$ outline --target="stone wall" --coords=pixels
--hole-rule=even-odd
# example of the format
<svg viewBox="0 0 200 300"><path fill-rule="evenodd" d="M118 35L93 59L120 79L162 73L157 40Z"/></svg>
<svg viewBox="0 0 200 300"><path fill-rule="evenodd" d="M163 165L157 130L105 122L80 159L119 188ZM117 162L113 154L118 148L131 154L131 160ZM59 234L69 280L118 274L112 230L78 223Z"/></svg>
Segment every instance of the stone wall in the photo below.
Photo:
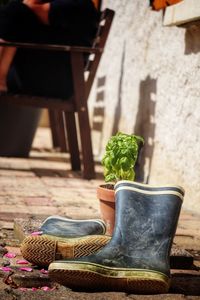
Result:
<svg viewBox="0 0 200 300"><path fill-rule="evenodd" d="M175 183L183 186L186 191L184 206L197 212L200 207L200 26L194 25L187 28L162 26L163 13L150 10L148 0L103 0L103 7L108 7L114 9L116 13L111 32L89 101L96 157L101 158L106 143L109 137L118 131L143 135L146 143L142 153L140 170L138 172L138 179L154 184ZM142 163L146 162L143 168Z"/></svg>

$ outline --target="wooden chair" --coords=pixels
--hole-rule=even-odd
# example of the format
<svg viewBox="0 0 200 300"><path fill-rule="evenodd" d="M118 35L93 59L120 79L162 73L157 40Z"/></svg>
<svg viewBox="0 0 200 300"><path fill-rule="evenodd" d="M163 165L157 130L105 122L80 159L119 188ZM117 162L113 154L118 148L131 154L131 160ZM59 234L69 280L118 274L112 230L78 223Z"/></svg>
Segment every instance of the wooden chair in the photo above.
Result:
<svg viewBox="0 0 200 300"><path fill-rule="evenodd" d="M70 153L72 170L80 170L81 168L80 154L78 142L78 133L79 131L82 152L83 174L83 178L87 179L91 179L95 177L93 154L89 119L87 102L89 95L95 76L105 45L107 39L114 15L114 11L107 9L101 13L101 17L97 34L92 47L84 47L56 45L20 43L8 42L0 42L0 46L6 46L31 49L41 49L49 51L65 51L70 53L73 80L74 94L71 98L66 100L60 99L40 97L32 95L16 94L8 94L0 97L0 104L6 103L23 106L30 106L40 108L47 108L49 111L50 119L54 124L53 129L54 127L54 143L57 143L61 147L63 151L68 147ZM86 65L84 65L84 56L85 52L90 54ZM79 129L77 133L75 114L77 114L78 118Z"/></svg>

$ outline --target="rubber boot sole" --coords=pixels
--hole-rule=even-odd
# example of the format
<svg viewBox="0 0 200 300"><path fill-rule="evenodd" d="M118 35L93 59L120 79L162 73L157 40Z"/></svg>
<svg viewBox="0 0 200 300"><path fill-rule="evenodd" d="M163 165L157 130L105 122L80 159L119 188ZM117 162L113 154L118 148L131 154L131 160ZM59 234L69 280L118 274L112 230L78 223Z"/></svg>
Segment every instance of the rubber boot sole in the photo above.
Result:
<svg viewBox="0 0 200 300"><path fill-rule="evenodd" d="M86 256L92 253L96 252L102 248L110 241L110 237L105 235L97 235L87 236L79 238L61 238L53 236L47 235L43 235L41 236L30 236L24 239L21 245L20 249L23 256L26 260L34 264L41 266L47 266L55 260L62 259L76 258L77 257Z"/></svg>
<svg viewBox="0 0 200 300"><path fill-rule="evenodd" d="M71 288L76 290L109 291L119 291L128 293L141 294L156 294L167 293L169 286L170 281L169 277L164 274L152 270L132 269L126 268L124 269L107 267L99 265L92 263L87 263L57 262L53 262L49 267L49 275L52 280L57 282L63 285Z"/></svg>

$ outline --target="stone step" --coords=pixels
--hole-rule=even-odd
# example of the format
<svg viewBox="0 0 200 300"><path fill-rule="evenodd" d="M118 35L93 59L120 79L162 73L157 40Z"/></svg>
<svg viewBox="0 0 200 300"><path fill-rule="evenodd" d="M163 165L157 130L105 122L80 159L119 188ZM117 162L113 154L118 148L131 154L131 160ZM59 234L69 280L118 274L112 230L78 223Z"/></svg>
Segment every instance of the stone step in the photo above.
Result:
<svg viewBox="0 0 200 300"><path fill-rule="evenodd" d="M164 26L168 26L179 25L198 20L200 20L200 1L198 0L185 0L181 2L171 6L166 7L163 23Z"/></svg>
<svg viewBox="0 0 200 300"><path fill-rule="evenodd" d="M200 271L198 270L171 270L171 274L172 278L171 283L171 287L170 291L173 293L181 293L185 295L189 295L198 296L200 295Z"/></svg>

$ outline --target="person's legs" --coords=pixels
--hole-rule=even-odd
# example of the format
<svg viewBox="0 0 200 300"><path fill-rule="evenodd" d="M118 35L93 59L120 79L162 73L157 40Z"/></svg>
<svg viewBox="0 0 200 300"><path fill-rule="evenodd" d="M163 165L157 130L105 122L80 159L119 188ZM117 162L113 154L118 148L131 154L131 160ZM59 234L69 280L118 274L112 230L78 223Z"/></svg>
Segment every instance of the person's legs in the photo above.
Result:
<svg viewBox="0 0 200 300"><path fill-rule="evenodd" d="M7 90L7 75L16 52L16 48L14 47L0 47L0 92L6 92Z"/></svg>

